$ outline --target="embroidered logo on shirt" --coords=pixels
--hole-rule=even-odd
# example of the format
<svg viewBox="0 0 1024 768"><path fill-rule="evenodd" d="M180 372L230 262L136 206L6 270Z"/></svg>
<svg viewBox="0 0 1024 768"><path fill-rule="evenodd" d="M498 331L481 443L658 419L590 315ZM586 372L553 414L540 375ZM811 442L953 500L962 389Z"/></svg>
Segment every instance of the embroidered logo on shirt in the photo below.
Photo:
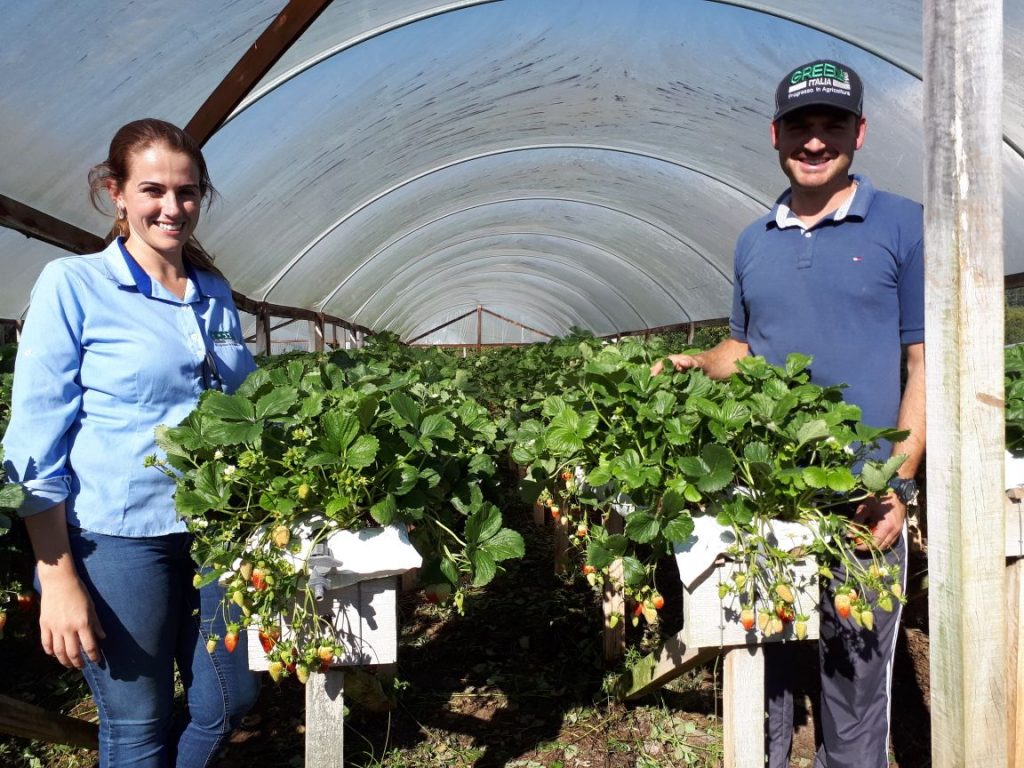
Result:
<svg viewBox="0 0 1024 768"><path fill-rule="evenodd" d="M233 337L230 331L215 331L210 333L210 336L213 341L215 346L238 346L239 342L235 339Z"/></svg>

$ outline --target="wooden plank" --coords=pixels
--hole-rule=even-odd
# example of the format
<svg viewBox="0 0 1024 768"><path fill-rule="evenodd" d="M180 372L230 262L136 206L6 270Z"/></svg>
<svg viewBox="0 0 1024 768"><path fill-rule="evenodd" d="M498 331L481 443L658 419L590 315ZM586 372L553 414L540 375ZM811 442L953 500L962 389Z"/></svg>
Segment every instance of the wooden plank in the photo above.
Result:
<svg viewBox="0 0 1024 768"><path fill-rule="evenodd" d="M990 768L1007 765L1006 688L1006 632L978 630L1006 625L1003 479L1003 203L1002 160L1003 29L1001 0L927 0L921 9L924 26L924 93L926 308L928 546L932 765L936 768Z"/></svg>
<svg viewBox="0 0 1024 768"><path fill-rule="evenodd" d="M546 522L546 517L545 506L537 501L532 505L533 519L534 524L539 527L543 527Z"/></svg>
<svg viewBox="0 0 1024 768"><path fill-rule="evenodd" d="M626 644L625 597L624 592L625 586L623 562L621 558L616 558L609 567L609 572L604 584L602 604L603 618L603 644L604 658L606 662L614 662L624 656ZM609 534L622 534L624 527L624 520L617 512L608 510L605 526Z"/></svg>
<svg viewBox="0 0 1024 768"><path fill-rule="evenodd" d="M1024 489L1010 489L1006 492L1005 507L1005 557L1024 557L1024 504L1022 504L1021 493Z"/></svg>
<svg viewBox="0 0 1024 768"><path fill-rule="evenodd" d="M324 673L312 673L306 685L305 744L305 768L344 768L343 736L344 732L344 683L345 673L343 668L333 668Z"/></svg>
<svg viewBox="0 0 1024 768"><path fill-rule="evenodd" d="M482 312L484 312L496 318L521 329L527 330L550 339L554 336L551 334L523 324L505 316L488 309L481 307Z"/></svg>
<svg viewBox="0 0 1024 768"><path fill-rule="evenodd" d="M559 514L558 518L554 521L553 546L554 573L559 574L564 574L567 570L569 559L569 549L570 543L569 522L567 514Z"/></svg>
<svg viewBox="0 0 1024 768"><path fill-rule="evenodd" d="M690 647L706 646L725 647L771 642L796 642L793 623L786 623L782 633L764 637L758 631L744 629L739 621L742 607L737 596L733 594L723 599L719 593L719 584L731 582L737 567L732 561L719 560L706 574L689 586L684 585L683 603L684 639ZM815 640L819 635L819 613L816 608L819 600L819 585L816 562L811 558L797 563L793 570L797 612L807 614L807 640Z"/></svg>
<svg viewBox="0 0 1024 768"><path fill-rule="evenodd" d="M1007 702L1008 768L1024 768L1024 633L1021 628L1024 617L1024 560L1018 559L1010 563L1006 569L1007 613L1007 675L1008 679Z"/></svg>
<svg viewBox="0 0 1024 768"><path fill-rule="evenodd" d="M657 652L649 654L633 665L620 677L616 685L616 691L620 698L631 700L639 698L655 690L697 666L713 659L721 652L718 647L687 647L682 631L667 640Z"/></svg>
<svg viewBox="0 0 1024 768"><path fill-rule="evenodd" d="M208 97L187 125L186 130L202 147L227 118L287 50L331 2L331 0L290 0L271 23L260 35Z"/></svg>
<svg viewBox="0 0 1024 768"><path fill-rule="evenodd" d="M724 768L764 768L764 655L762 646L748 646L727 651L725 656L723 702L723 724Z"/></svg>
<svg viewBox="0 0 1024 768"><path fill-rule="evenodd" d="M78 254L96 253L104 249L105 245L102 237L70 224L4 195L0 194L0 225L13 229L27 236Z"/></svg>
<svg viewBox="0 0 1024 768"><path fill-rule="evenodd" d="M423 338L441 329L470 316L476 313L477 309L474 309L438 325L406 342L406 344L411 345ZM470 345L474 347L478 345Z"/></svg>
<svg viewBox="0 0 1024 768"><path fill-rule="evenodd" d="M94 750L98 750L98 725L76 718L49 711L37 706L0 694L0 732L15 736L58 744L65 744Z"/></svg>

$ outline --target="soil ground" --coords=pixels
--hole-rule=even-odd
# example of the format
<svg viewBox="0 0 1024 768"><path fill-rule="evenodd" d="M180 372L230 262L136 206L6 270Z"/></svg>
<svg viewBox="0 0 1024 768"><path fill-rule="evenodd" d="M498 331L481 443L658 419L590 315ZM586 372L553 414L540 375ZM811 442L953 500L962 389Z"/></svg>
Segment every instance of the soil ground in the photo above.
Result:
<svg viewBox="0 0 1024 768"><path fill-rule="evenodd" d="M608 668L602 658L600 605L585 579L556 576L552 568L551 529L532 526L526 509L507 508L505 518L525 535L528 556L508 566L491 585L468 596L463 617L450 608L428 605L417 590L400 595L401 634L398 669L351 674L346 681L347 712L344 739L346 765L370 768L400 768L453 766L542 768L641 768L721 765L721 660L691 671L644 700L625 705L607 693L622 667ZM929 767L928 654L924 599L908 604L894 669L891 767L897 768ZM274 686L267 678L258 704L215 763L220 768L246 768L250 766L304 766L304 689L293 679ZM792 767L813 766L817 652L813 642L799 645L798 700ZM36 743L0 736L0 763L15 766L92 767L96 753L64 748L42 748ZM53 661L33 652L12 667L0 648L0 662L20 676L63 680ZM670 562L658 583L667 600L664 616L679 614L679 595L667 586L678 581ZM24 698L29 681L4 684L4 692ZM83 696L74 710L79 717L90 717L89 697ZM666 617L662 631L669 635L679 629Z"/></svg>

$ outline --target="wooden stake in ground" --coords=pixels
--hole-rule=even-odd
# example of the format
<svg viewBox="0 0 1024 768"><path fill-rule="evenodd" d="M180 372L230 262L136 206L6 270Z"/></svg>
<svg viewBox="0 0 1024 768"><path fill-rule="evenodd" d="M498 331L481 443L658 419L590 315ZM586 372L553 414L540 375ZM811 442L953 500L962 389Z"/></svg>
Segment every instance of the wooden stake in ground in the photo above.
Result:
<svg viewBox="0 0 1024 768"><path fill-rule="evenodd" d="M344 762L343 737L344 721L344 684L345 672L343 668L331 668L324 674L312 673L306 685L305 768L343 768Z"/></svg>
<svg viewBox="0 0 1024 768"><path fill-rule="evenodd" d="M929 574L932 765L936 768L990 768L1007 765L1003 444L1003 379L1002 94L1002 4L997 0L929 0L923 4L924 33L925 225Z"/></svg>

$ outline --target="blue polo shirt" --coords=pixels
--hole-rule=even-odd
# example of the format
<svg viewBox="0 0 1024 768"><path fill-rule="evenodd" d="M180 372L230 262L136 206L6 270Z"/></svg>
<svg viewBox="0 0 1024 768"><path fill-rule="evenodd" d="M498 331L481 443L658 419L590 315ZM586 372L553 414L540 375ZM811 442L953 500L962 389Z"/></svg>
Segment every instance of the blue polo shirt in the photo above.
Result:
<svg viewBox="0 0 1024 768"><path fill-rule="evenodd" d="M843 398L861 407L863 422L873 426L896 426L902 393L900 386L901 346L924 341L923 207L918 203L874 188L864 176L853 175L857 184L854 194L840 209L808 229L788 212L789 191L780 197L772 211L746 228L738 240L734 260L734 296L730 325L732 337L747 343L752 354L764 356L771 364L782 365L790 352L812 355L811 380L821 385L848 384ZM888 453L888 446L877 452L883 459Z"/></svg>
<svg viewBox="0 0 1024 768"><path fill-rule="evenodd" d="M99 254L61 258L47 264L34 287L16 358L11 420L4 436L5 466L12 481L23 482L29 497L19 513L30 516L65 500L68 524L102 534L131 537L154 536L184 531L173 506L174 481L155 468L142 466L147 454L161 454L153 439L156 426L179 424L194 407L202 390L211 383L209 356L223 389L233 392L256 366L244 342L229 284L206 270L190 269L184 297L180 299L146 274L116 240Z"/></svg>

